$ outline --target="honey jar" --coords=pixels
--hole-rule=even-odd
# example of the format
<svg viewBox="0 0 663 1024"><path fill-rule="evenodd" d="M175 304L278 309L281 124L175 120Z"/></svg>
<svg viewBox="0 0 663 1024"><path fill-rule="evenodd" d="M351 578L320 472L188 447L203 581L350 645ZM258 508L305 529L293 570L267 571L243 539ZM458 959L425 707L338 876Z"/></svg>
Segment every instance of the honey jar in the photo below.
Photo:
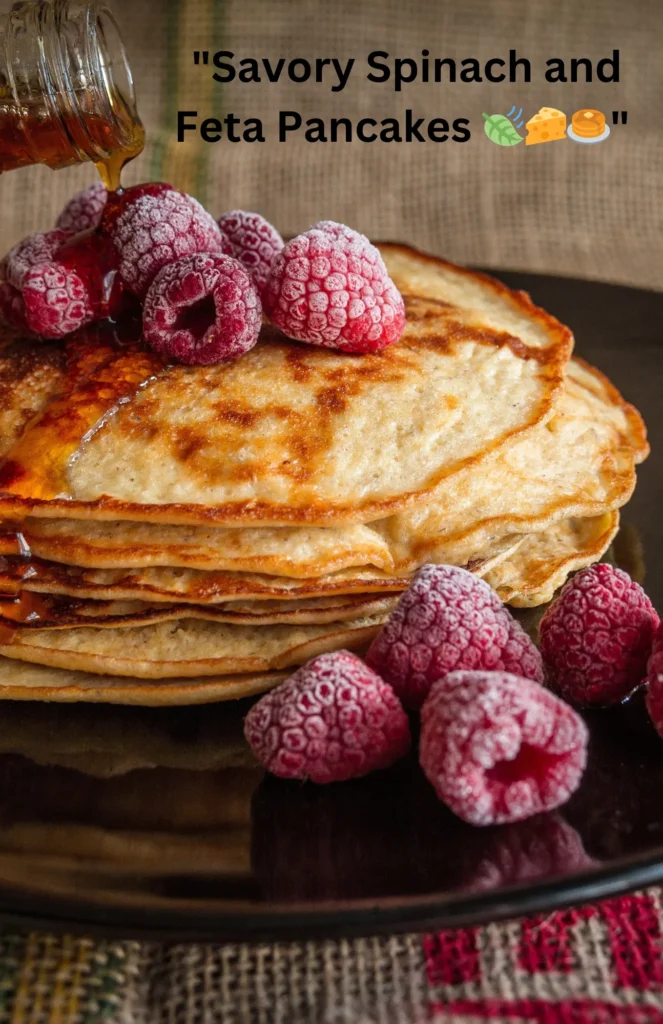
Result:
<svg viewBox="0 0 663 1024"><path fill-rule="evenodd" d="M144 149L144 130L137 113L133 79L118 27L109 9L98 0L20 0L0 21L0 172L40 163L55 169L91 160L97 166L105 187L114 192L119 186L122 167Z"/></svg>

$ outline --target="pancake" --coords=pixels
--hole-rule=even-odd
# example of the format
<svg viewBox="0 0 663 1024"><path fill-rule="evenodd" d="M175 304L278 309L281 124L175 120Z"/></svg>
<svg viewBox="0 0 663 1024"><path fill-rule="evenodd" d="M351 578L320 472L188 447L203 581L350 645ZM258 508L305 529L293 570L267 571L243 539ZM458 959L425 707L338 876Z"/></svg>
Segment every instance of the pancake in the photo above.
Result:
<svg viewBox="0 0 663 1024"><path fill-rule="evenodd" d="M210 677L170 679L161 681L134 679L118 676L106 676L78 671L70 671L0 657L0 700L51 701L69 703L85 702L156 707L193 705L245 698L265 692L277 685L291 673L286 671Z"/></svg>
<svg viewBox="0 0 663 1024"><path fill-rule="evenodd" d="M605 115L600 111L594 109L584 108L575 112L572 116L572 124L573 132L577 135L584 138L595 138L602 134L605 128Z"/></svg>
<svg viewBox="0 0 663 1024"><path fill-rule="evenodd" d="M291 342L267 326L258 345L239 360L210 367L166 366L162 358L136 344L118 346L102 325L65 341L66 370L53 389L47 410L24 426L22 436L10 446L0 472L0 517L12 519L35 516L217 525L329 525L376 520L422 500L447 476L480 460L551 415L573 342L569 331L519 292L514 292L494 280L398 245L381 247L388 269L406 301L407 321L403 339L380 354L353 356ZM41 343L25 341L10 366L0 367L0 388L20 378L20 359L40 363ZM13 437L17 417L4 428Z"/></svg>
<svg viewBox="0 0 663 1024"><path fill-rule="evenodd" d="M374 526L389 547L397 573L411 572L424 562L444 562L461 565L470 563L475 553L504 535L542 533L555 523L570 518L593 517L624 505L631 498L636 482L635 464L643 461L649 451L644 424L639 414L598 370L576 358L569 363L564 392L553 417L510 446L500 450L474 469L461 471L438 487L427 504L398 514Z"/></svg>
<svg viewBox="0 0 663 1024"><path fill-rule="evenodd" d="M399 596L383 597L379 595L354 595L293 601L230 602L220 605L154 604L140 601L102 601L42 595L38 600L38 609L33 609L34 617L27 621L19 620L22 629L65 629L74 626L92 625L96 628L126 628L132 626L187 619L256 626L286 624L314 625L341 622L362 617L389 614ZM17 620L10 615L14 608L6 603L0 605L0 623L13 629Z"/></svg>
<svg viewBox="0 0 663 1024"><path fill-rule="evenodd" d="M393 570L393 561L385 540L369 526L358 524L333 528L259 528L239 529L126 522L81 521L66 519L42 519L28 518L22 528L24 537L34 554L43 558L88 568L121 568L158 566L185 567L204 570L228 570L305 579L357 566L372 566L385 571Z"/></svg>
<svg viewBox="0 0 663 1024"><path fill-rule="evenodd" d="M52 343L38 342L29 343L15 337L15 333L0 325L0 458L4 458L21 436L30 422L43 411L64 380L65 355L61 347Z"/></svg>
<svg viewBox="0 0 663 1024"><path fill-rule="evenodd" d="M556 591L566 580L570 573L598 561L608 548L619 527L619 513L615 511L596 517L564 520L543 533L530 535L512 556L487 573L485 578L505 603L522 608L536 607L551 601Z"/></svg>
<svg viewBox="0 0 663 1024"><path fill-rule="evenodd" d="M393 576L375 570L351 569L328 575L304 580L247 573L213 572L180 568L154 567L143 569L82 569L34 558L27 563L20 559L7 558L0 560L0 594L18 593L55 594L77 598L84 597L99 600L140 600L159 603L218 604L230 601L293 600L356 594L398 593L406 589L410 580L409 575Z"/></svg>
<svg viewBox="0 0 663 1024"><path fill-rule="evenodd" d="M36 556L88 568L146 567L152 565L206 569L233 569L304 578L367 563L387 571L410 573L425 562L471 565L486 545L495 546L514 533L539 532L562 518L596 515L624 504L630 498L636 481L634 465L648 454L645 429L640 416L597 369L572 359L561 399L552 419L528 432L523 438L486 458L480 466L459 471L437 487L425 504L369 525L331 528L233 529L122 522L26 519L22 534Z"/></svg>
<svg viewBox="0 0 663 1024"><path fill-rule="evenodd" d="M0 632L0 653L5 657L63 669L143 679L159 679L265 673L294 667L321 653L341 648L366 649L387 616L378 615L325 626L274 625L259 628L196 620L184 620L115 630L80 627L63 630L35 630L18 628Z"/></svg>
<svg viewBox="0 0 663 1024"><path fill-rule="evenodd" d="M82 569L32 557L28 560L17 558L0 558L0 594L49 594L106 601L140 601L210 605L240 601L282 600L290 602L333 596L400 593L410 584L410 575L392 576L378 570L352 569L316 578L302 579L243 573L211 572L181 568L159 567L131 570ZM522 539L522 534L499 539L476 554L468 568L477 575L483 574L514 550ZM22 608L14 610L6 601L4 615L16 620L31 612Z"/></svg>
<svg viewBox="0 0 663 1024"><path fill-rule="evenodd" d="M242 674L207 676L196 670L197 678L182 677L175 679L125 678L116 670L119 660L103 639L119 635L119 651L130 660L138 638L147 636L145 629L138 629L130 649L123 643L129 631L82 629L50 633L50 637L74 635L59 648L50 648L55 660L82 655L83 659L115 664L116 675L105 675L0 657L0 699L135 704L150 706L196 704L238 699L263 692L276 685L288 675L288 671L259 671ZM502 598L522 607L530 607L549 600L571 571L597 560L606 549L618 526L618 512L602 516L560 523L544 534L525 538L518 554L487 575L488 580ZM374 623L368 626L352 623L343 631L324 638L330 649L345 646L353 639L363 648L379 626ZM287 660L305 660L318 651L309 633L302 647L282 653L288 645L272 636L267 645L276 661L280 655ZM20 656L50 658L48 646L40 650L24 646ZM36 630L37 636L48 645L49 631ZM35 635L31 630L20 630L24 641ZM290 643L301 639L301 632L290 632ZM245 632L254 635L262 631L249 627ZM199 654L202 648L196 643L194 653ZM235 657L241 644L236 643Z"/></svg>

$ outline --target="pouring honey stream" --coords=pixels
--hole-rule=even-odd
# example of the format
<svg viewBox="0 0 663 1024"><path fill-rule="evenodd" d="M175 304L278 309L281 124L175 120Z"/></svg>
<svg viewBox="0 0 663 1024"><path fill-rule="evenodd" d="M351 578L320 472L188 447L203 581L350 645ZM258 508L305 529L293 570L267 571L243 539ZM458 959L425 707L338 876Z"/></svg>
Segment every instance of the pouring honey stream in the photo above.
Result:
<svg viewBox="0 0 663 1024"><path fill-rule="evenodd" d="M137 112L132 75L118 27L110 11L101 0L21 0L0 21L0 173L42 163L54 170L88 161L94 163L108 193L120 193L122 168L144 150L145 131ZM31 551L20 523L4 525L2 550L10 554L10 560L1 555L4 582L0 595L0 643L8 644L19 625L34 624L45 615L46 603L38 594L25 589L23 584L36 573ZM110 275L108 302L114 284Z"/></svg>

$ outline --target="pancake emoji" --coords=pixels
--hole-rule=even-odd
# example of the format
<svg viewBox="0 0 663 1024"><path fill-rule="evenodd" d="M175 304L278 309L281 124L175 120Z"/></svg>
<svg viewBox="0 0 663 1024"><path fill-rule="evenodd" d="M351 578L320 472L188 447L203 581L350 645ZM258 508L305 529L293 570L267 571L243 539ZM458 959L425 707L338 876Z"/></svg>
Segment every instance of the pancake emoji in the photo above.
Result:
<svg viewBox="0 0 663 1024"><path fill-rule="evenodd" d="M586 108L576 111L572 117L572 127L574 134L581 138L595 138L601 135L604 131L606 126L605 115L598 110Z"/></svg>
<svg viewBox="0 0 663 1024"><path fill-rule="evenodd" d="M422 564L460 565L486 581L506 604L532 609L548 601L569 573L602 557L619 527L619 510L634 493L637 466L649 453L642 417L601 373L572 355L572 332L526 297L487 277L398 244L380 246L390 277L403 296L407 322L402 340L379 354L349 354L295 343L267 324L256 346L235 362L193 367L167 364L139 340L121 344L97 325L55 344L0 334L0 387L6 397L0 416L0 659L0 700L176 706L230 701L268 691L316 654L346 648L363 654ZM528 126L528 144L564 137L567 119L561 111L543 107Z"/></svg>

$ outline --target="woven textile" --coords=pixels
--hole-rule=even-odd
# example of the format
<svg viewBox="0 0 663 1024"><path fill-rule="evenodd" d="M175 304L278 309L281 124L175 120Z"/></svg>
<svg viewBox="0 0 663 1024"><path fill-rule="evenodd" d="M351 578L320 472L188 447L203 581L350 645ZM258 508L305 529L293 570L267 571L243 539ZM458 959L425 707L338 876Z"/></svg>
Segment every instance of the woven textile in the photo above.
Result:
<svg viewBox="0 0 663 1024"><path fill-rule="evenodd" d="M111 0L129 49L148 135L147 151L128 171L127 182L161 177L197 195L215 214L231 207L258 208L286 234L296 233L323 216L346 221L374 238L398 238L466 263L590 277L657 288L663 287L663 76L659 45L663 35L663 4L658 0L592 0L455 0L441 4L392 0L335 0L159 0ZM297 137L284 144L276 140L278 110L298 110L304 118L403 116L408 107L419 117L470 117L473 137L466 143L362 143L310 144ZM375 49L419 59L422 49L452 58L507 56L510 47L532 62L532 83L410 84L397 94L389 85L366 82L366 56ZM611 119L612 110L628 111L628 124L615 126L606 144L586 146L566 142L506 149L491 144L483 134L481 112L507 112L514 102L529 115L543 106L559 106L569 115L580 106L598 107ZM43 168L12 172L0 180L0 237L3 249L29 231L48 228L71 193L95 178L90 166L53 173ZM345 89L334 94L326 83L218 84L211 77L212 68L193 65L193 49L230 50L240 57L356 57L357 64ZM176 142L176 111L195 110L202 116L262 117L266 143ZM602 58L620 49L621 79L617 84L547 84L542 76L546 59L556 56Z"/></svg>
<svg viewBox="0 0 663 1024"><path fill-rule="evenodd" d="M661 891L651 891L540 917L430 935L268 945L170 946L35 935L0 939L0 1021L15 1024L321 1024L435 1024L526 1021L535 1024L655 1024L663 1020L663 979Z"/></svg>

